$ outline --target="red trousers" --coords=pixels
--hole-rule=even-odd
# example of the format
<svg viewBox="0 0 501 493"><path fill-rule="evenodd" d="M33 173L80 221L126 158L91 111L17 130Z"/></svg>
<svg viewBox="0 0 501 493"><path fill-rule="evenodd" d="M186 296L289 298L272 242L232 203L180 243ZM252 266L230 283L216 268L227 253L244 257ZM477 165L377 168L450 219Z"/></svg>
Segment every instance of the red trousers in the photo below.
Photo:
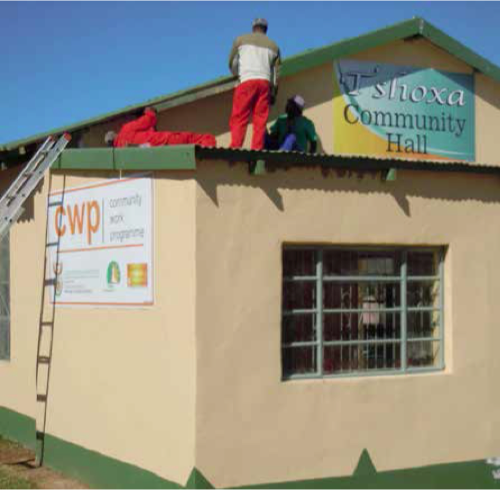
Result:
<svg viewBox="0 0 501 493"><path fill-rule="evenodd" d="M156 131L155 126L157 122L157 117L155 112L149 109L145 109L144 115L134 120L123 125L114 142L114 147L124 147L128 145L137 145L148 144L151 146L159 146L189 144L195 144L216 147L216 140L214 136L210 134L200 134L189 132L178 132Z"/></svg>
<svg viewBox="0 0 501 493"><path fill-rule="evenodd" d="M266 80L257 79L243 82L236 87L234 92L232 112L230 119L231 141L230 147L234 148L238 148L242 147L244 141L249 119L252 115L253 132L251 148L258 151L264 147L264 138L269 112L270 83Z"/></svg>
<svg viewBox="0 0 501 493"><path fill-rule="evenodd" d="M189 132L170 132L162 131L160 132L152 132L147 142L152 146L180 145L183 144L196 144L209 147L216 147L216 140L214 136L210 134L201 134Z"/></svg>
<svg viewBox="0 0 501 493"><path fill-rule="evenodd" d="M173 132L165 131L145 130L147 131L124 132L120 132L114 142L114 147L124 147L128 145L137 145L148 144L151 146L162 146L188 144L196 144L209 147L216 147L216 140L214 136L210 134L201 134L189 132Z"/></svg>

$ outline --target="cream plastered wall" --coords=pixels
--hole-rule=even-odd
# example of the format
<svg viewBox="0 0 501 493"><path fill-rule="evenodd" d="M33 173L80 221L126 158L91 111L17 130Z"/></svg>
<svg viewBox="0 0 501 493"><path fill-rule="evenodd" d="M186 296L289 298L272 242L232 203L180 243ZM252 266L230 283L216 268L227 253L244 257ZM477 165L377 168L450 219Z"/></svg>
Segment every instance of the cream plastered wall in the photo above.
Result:
<svg viewBox="0 0 501 493"><path fill-rule="evenodd" d="M271 111L269 120L270 124L284 111L286 99L298 93L304 96L306 103L305 115L315 123L321 144L319 150L329 154L333 153L333 84L334 76L332 62L281 79L277 102ZM210 132L217 136L218 146L228 146L230 142L229 124L232 102L232 92L229 91L164 111L159 114L158 130ZM361 52L348 58L395 64L434 68L440 70L463 73L473 73L473 68L426 40L422 38L390 43L384 46ZM500 127L499 104L499 83L475 71L476 162L499 165L499 133ZM91 147L102 147L105 132L111 129L118 131L121 125L127 119L121 118L113 122L97 126L84 136L84 145ZM250 147L251 129L249 124L244 147Z"/></svg>
<svg viewBox="0 0 501 493"><path fill-rule="evenodd" d="M476 105L477 123L475 136L476 142L476 159L478 162L495 165L499 166L500 160L500 87L499 83L479 73L475 73L475 80L476 96L475 101Z"/></svg>
<svg viewBox="0 0 501 493"><path fill-rule="evenodd" d="M80 446L143 468L169 480L185 484L194 465L195 358L195 182L190 174L157 172L154 183L154 263L155 303L153 307L142 309L87 308L56 308L53 353L48 402L47 433ZM46 178L42 191L34 196L34 216L12 228L11 256L12 362L0 364L0 404L35 418L35 362L43 267L46 195L50 184ZM110 178L117 178L119 174L75 173L66 175L54 174L50 190L73 187Z"/></svg>
<svg viewBox="0 0 501 493"><path fill-rule="evenodd" d="M26 415L35 417L35 359L37 343L37 318L35 313L40 307L40 298L36 296L35 292L41 285L43 278L43 273L39 267L43 259L44 231L42 221L35 224L33 203L32 199L26 203L27 211L20 219L10 234L10 274L11 284L10 288L11 304L10 347L10 361L0 361L0 406L5 406ZM25 257L19 257L13 253L16 235L28 230L40 236L39 248L30 243L26 246ZM17 175L19 168L0 171L0 194L3 193ZM22 270L25 281L24 285L15 282L18 270ZM21 306L29 307L25 310L13 310L13 299ZM38 189L34 195L37 201L41 195Z"/></svg>
<svg viewBox="0 0 501 493"><path fill-rule="evenodd" d="M207 163L197 171L197 368L196 465L214 486L221 487L352 475L363 450L367 448L378 471L383 471L499 456L499 179L495 176L398 171L397 181L384 184L373 175L340 177L333 173L324 179L319 169L280 171L263 176L249 176L244 165L230 167L222 163ZM282 382L281 377L281 253L284 242L304 243L384 245L444 245L448 247L445 266L445 335L446 371L421 375L351 378Z"/></svg>

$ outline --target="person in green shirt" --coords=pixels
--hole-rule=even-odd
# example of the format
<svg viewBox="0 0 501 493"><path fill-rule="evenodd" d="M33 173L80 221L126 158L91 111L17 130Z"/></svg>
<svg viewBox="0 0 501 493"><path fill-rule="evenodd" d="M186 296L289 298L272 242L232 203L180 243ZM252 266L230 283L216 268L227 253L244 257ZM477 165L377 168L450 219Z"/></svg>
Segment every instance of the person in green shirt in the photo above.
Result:
<svg viewBox="0 0 501 493"><path fill-rule="evenodd" d="M285 114L279 116L275 123L271 126L270 131L265 140L266 148L270 150L277 149L287 151L293 151L308 152L315 153L317 149L317 143L318 139L313 122L302 114L305 102L303 98L299 95L295 95L287 100Z"/></svg>

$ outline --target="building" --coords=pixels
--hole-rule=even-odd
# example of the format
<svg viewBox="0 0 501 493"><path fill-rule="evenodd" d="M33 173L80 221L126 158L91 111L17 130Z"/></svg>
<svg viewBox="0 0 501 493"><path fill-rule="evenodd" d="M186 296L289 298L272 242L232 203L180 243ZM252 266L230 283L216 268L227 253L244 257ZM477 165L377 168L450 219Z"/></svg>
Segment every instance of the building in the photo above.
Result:
<svg viewBox="0 0 501 493"><path fill-rule="evenodd" d="M228 149L228 120L234 79L224 78L53 132L70 131L76 147L65 151L27 203L25 212L2 245L2 313L0 377L0 433L39 449L45 463L99 487L292 487L367 488L500 487L486 459L499 456L499 129L499 69L422 19L418 18L286 59L274 119L290 94L302 93L321 140L321 155ZM122 125L132 110L148 105L158 107L160 128L214 132L220 147L103 148L103 134ZM4 190L47 134L0 146L0 182Z"/></svg>

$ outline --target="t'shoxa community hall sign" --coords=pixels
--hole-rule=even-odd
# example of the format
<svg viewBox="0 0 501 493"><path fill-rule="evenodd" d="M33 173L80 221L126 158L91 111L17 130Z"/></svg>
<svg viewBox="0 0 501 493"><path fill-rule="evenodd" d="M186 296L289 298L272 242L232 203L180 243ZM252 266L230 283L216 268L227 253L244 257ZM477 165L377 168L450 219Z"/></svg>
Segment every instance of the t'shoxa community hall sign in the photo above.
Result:
<svg viewBox="0 0 501 493"><path fill-rule="evenodd" d="M334 153L411 157L421 159L443 159L473 161L475 157L474 126L474 84L472 75L446 72L427 68L410 67L352 60L342 60L335 63L334 136Z"/></svg>

